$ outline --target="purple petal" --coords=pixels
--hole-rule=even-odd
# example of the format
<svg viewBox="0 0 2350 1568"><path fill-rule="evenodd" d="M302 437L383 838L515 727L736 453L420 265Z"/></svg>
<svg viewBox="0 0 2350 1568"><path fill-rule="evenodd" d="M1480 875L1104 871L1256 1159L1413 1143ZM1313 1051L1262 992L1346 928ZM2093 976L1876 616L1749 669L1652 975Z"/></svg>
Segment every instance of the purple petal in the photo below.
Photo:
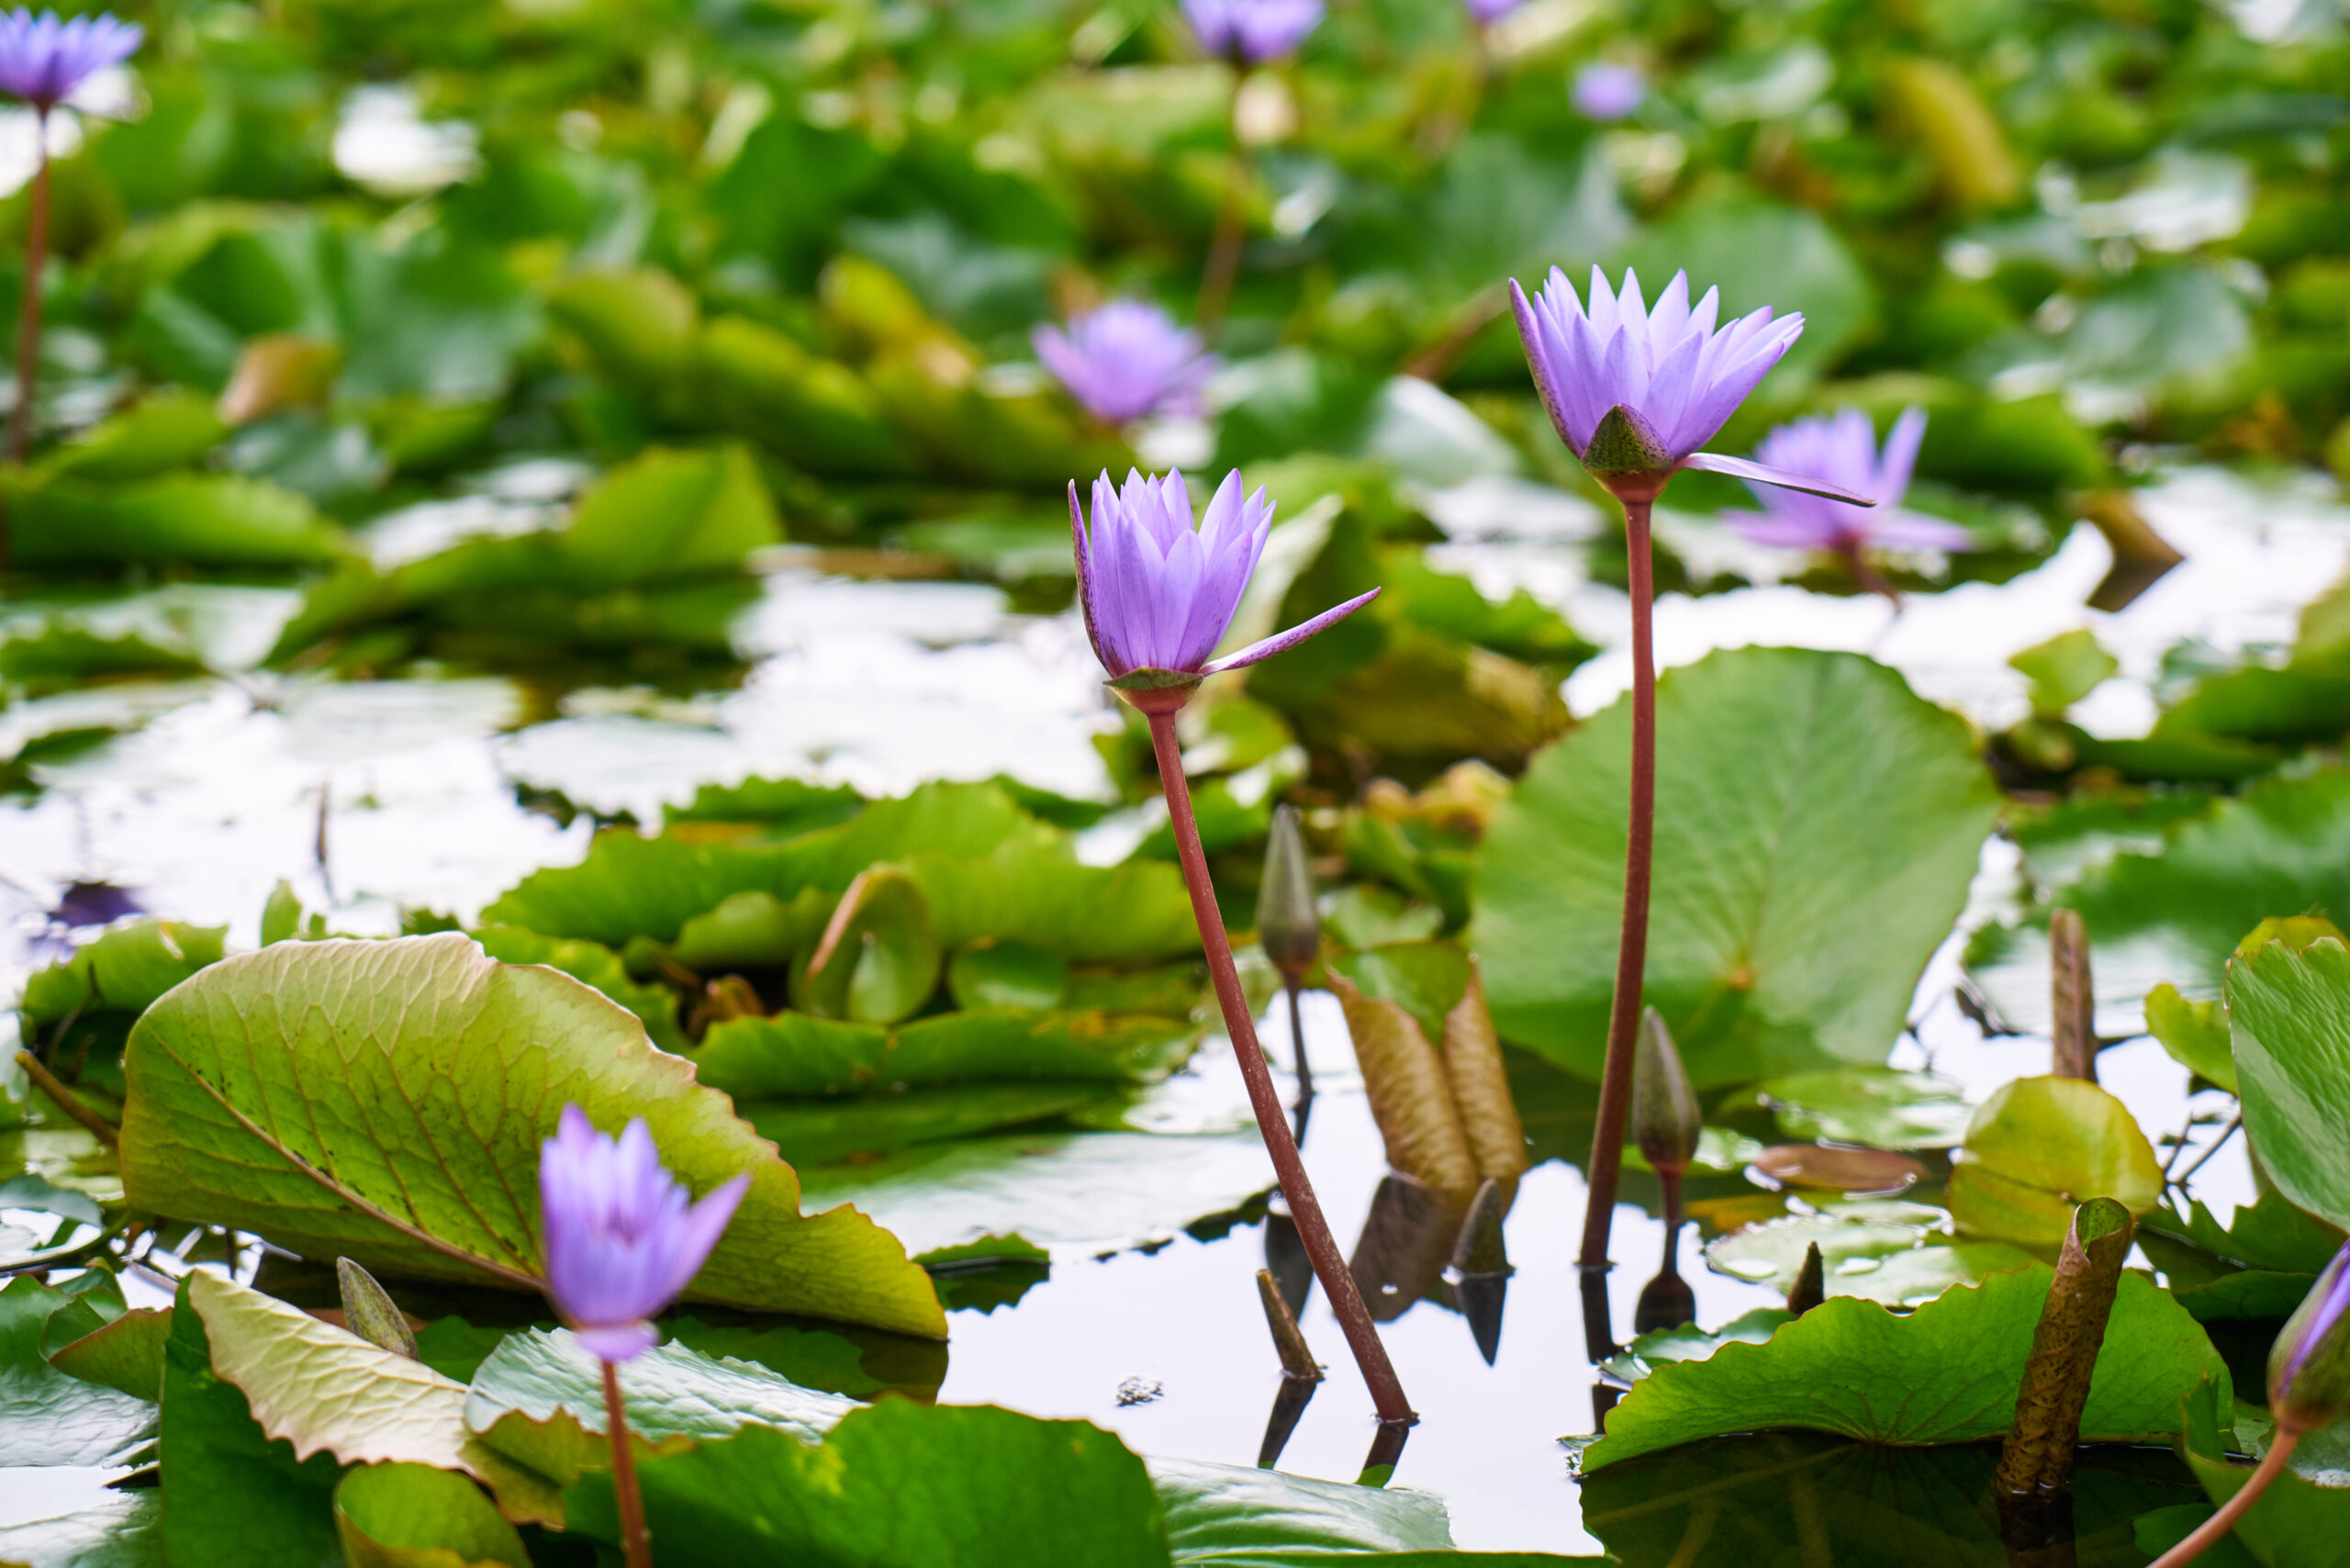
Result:
<svg viewBox="0 0 2350 1568"><path fill-rule="evenodd" d="M1073 554L1078 584L1077 595L1087 636L1098 661L1107 669L1110 664L1096 627L1094 605L1094 589L1082 514L1076 482L1072 479L1068 486ZM1124 672L1112 671L1113 676Z"/></svg>
<svg viewBox="0 0 2350 1568"><path fill-rule="evenodd" d="M1707 453L1695 453L1680 459L1677 467L1718 473L1752 482L1781 487L1863 508L1875 505L1873 499L1822 480L1743 459Z"/></svg>
<svg viewBox="0 0 2350 1568"><path fill-rule="evenodd" d="M1563 367L1556 363L1543 323L1516 279L1510 279L1509 291L1522 344L1541 402L1560 439L1580 454L1581 447L1574 437L1561 402L1560 387Z"/></svg>
<svg viewBox="0 0 2350 1568"><path fill-rule="evenodd" d="M601 1361L617 1364L631 1361L653 1348L657 1340L656 1331L650 1322L636 1321L622 1324L584 1327L574 1330L575 1336L587 1350Z"/></svg>
<svg viewBox="0 0 2350 1568"><path fill-rule="evenodd" d="M1835 546L1841 538L1841 532L1832 520L1808 514L1756 512L1732 509L1720 513L1722 521L1742 537L1757 544L1791 549L1824 549Z"/></svg>
<svg viewBox="0 0 2350 1568"><path fill-rule="evenodd" d="M1315 616L1295 627L1249 645L1232 655L1204 666L1203 673L1215 674L1253 665L1295 646L1376 599L1382 590L1376 588Z"/></svg>
<svg viewBox="0 0 2350 1568"><path fill-rule="evenodd" d="M1908 511L1896 511L1886 514L1868 517L1864 526L1869 543L1896 549L1927 549L1953 552L1970 550L1976 543L1970 530L1952 521Z"/></svg>
<svg viewBox="0 0 2350 1568"><path fill-rule="evenodd" d="M668 1257L665 1294L672 1301L686 1290L717 1245L751 1183L747 1173L728 1181L692 1205L671 1229L667 1237Z"/></svg>
<svg viewBox="0 0 2350 1568"><path fill-rule="evenodd" d="M1913 405L1900 415L1886 436L1877 467L1876 497L1882 506L1896 506L1905 498L1927 424L1925 409Z"/></svg>

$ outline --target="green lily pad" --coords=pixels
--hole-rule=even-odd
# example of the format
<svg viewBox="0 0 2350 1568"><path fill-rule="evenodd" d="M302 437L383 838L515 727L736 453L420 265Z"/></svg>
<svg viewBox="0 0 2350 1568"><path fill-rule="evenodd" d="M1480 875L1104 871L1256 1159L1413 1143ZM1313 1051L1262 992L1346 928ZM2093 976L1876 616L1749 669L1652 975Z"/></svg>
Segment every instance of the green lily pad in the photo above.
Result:
<svg viewBox="0 0 2350 1568"><path fill-rule="evenodd" d="M288 942L213 966L149 1012L131 1035L120 1159L135 1207L253 1230L310 1257L347 1256L373 1270L538 1290L537 1148L565 1103L578 1103L607 1128L642 1115L673 1171L698 1192L747 1170L753 1188L689 1293L695 1299L845 1318L920 1334L944 1331L929 1283L892 1238L853 1212L801 1215L797 1177L682 1061L651 1049L636 1019L585 985L547 969L498 965L461 935L375 941Z"/></svg>
<svg viewBox="0 0 2350 1568"><path fill-rule="evenodd" d="M948 985L958 1007L968 1010L1002 1007L1044 1010L1058 1007L1069 992L1069 965L1058 954L1038 945L1015 939L986 938L957 952L948 969Z"/></svg>
<svg viewBox="0 0 2350 1568"><path fill-rule="evenodd" d="M1933 1299L1953 1284L1973 1284L1995 1273L2030 1266L2032 1254L2001 1241L1960 1240L1952 1234L1950 1215L1930 1205L1893 1199L1861 1199L1824 1205L1821 1212L1761 1222L1721 1236L1706 1246L1706 1261L1715 1271L1784 1293L1793 1288L1809 1246L1818 1244L1823 1259L1823 1286L1829 1295L1853 1295L1891 1307L1913 1306Z"/></svg>
<svg viewBox="0 0 2350 1568"><path fill-rule="evenodd" d="M1604 1371L1628 1383L1645 1377L1656 1365L1705 1359L1726 1343L1765 1343L1777 1328L1795 1318L1785 1307L1764 1306L1752 1309L1718 1329L1707 1330L1692 1324L1643 1333L1602 1364Z"/></svg>
<svg viewBox="0 0 2350 1568"><path fill-rule="evenodd" d="M1705 1085L1880 1059L1902 1029L1916 980L1963 904L1998 799L1962 721L1912 695L1896 673L1855 655L1750 647L1667 672L1660 685L1657 842L1646 996L1662 1010L1695 1081ZM1585 1076L1597 1077L1612 991L1622 888L1629 712L1620 701L1538 758L1494 821L1479 856L1471 946L1479 953L1494 1016L1505 1036Z"/></svg>
<svg viewBox="0 0 2350 1568"><path fill-rule="evenodd" d="M1046 1080L1035 1081L943 1084L867 1095L817 1099L737 1101L737 1111L800 1170L876 1156L915 1145L945 1141L1054 1118L1105 1101L1105 1086L1100 1081Z"/></svg>
<svg viewBox="0 0 2350 1568"><path fill-rule="evenodd" d="M77 948L69 959L35 973L27 983L21 1008L26 1019L36 1026L53 1023L71 1014L101 1012L140 1013L183 980L222 958L227 927L202 927L173 921L145 919L107 932Z"/></svg>
<svg viewBox="0 0 2350 1568"><path fill-rule="evenodd" d="M2017 1080L2004 1086L1977 1110L1955 1162L1947 1194L1952 1214L1963 1230L2041 1246L2061 1244L2076 1205L2091 1197L2112 1197L2139 1215L2154 1207L2165 1187L2150 1143L2124 1105L2111 1094L2087 1081L2050 1076Z"/></svg>
<svg viewBox="0 0 2350 1568"><path fill-rule="evenodd" d="M1195 1047L1203 1031L1188 1021L1146 1016L995 1008L934 1015L889 1028L785 1012L769 1018L743 1017L713 1025L695 1057L699 1081L744 1100L773 1096L843 1096L874 1090L948 1082L1038 1079L1083 1080L1101 1084L1153 1081L1174 1070Z"/></svg>
<svg viewBox="0 0 2350 1568"><path fill-rule="evenodd" d="M550 937L522 928L492 926L468 932L491 958L506 964L543 964L590 985L637 1016L652 1042L665 1050L679 1052L686 1048L686 1037L678 1024L677 994L659 985L632 981L619 954L592 942Z"/></svg>
<svg viewBox="0 0 2350 1568"><path fill-rule="evenodd" d="M1958 1084L1932 1074L1872 1066L1851 1066L1768 1080L1754 1089L1753 1099L1773 1112L1782 1132L1791 1137L1826 1140L1895 1150L1945 1148L1961 1143L1973 1112Z"/></svg>
<svg viewBox="0 0 2350 1568"><path fill-rule="evenodd" d="M1582 1451L1585 1473L1702 1437L1795 1427L1903 1447L1966 1442L2004 1432L2012 1421L2019 1383L2053 1271L2036 1265L1953 1288L1905 1316L1852 1296L1833 1296L1758 1345L1727 1344L1705 1360L1657 1366L1608 1415L1606 1435ZM2199 1325L2171 1297L2140 1275L2122 1276L2080 1428L2083 1439L2092 1442L2161 1439L2179 1428L2178 1402L2207 1376L2225 1386L2225 1366Z"/></svg>
<svg viewBox="0 0 2350 1568"><path fill-rule="evenodd" d="M2350 912L2350 770L2332 767L2295 778L2265 780L2165 828L2158 853L2121 854L2089 870L2056 895L2056 902L2080 910L2093 945L2099 1034L2113 1037L2143 1031L2143 998L2156 985L2169 982L2186 998L2209 1001L2221 995L2227 960L2244 934L2268 917ZM1966 966L2010 1026L2045 1034L2050 1002L2044 911L2019 926L1986 926L1968 942Z"/></svg>
<svg viewBox="0 0 2350 1568"><path fill-rule="evenodd" d="M888 1025L908 1017L922 1008L937 986L944 954L931 918L929 905L919 886L901 873L878 868L861 873L847 888L815 948L793 975L794 1004L820 1016Z"/></svg>
<svg viewBox="0 0 2350 1568"><path fill-rule="evenodd" d="M2350 946L2324 937L2298 951L2286 942L2273 942L2229 963L2228 1006L2246 1133L2269 1178L2292 1203L2338 1226L2350 1226L2350 1154L2342 1138L2342 1089L2350 1062Z"/></svg>
<svg viewBox="0 0 2350 1568"><path fill-rule="evenodd" d="M18 1276L0 1292L0 1466L103 1466L121 1464L156 1435L158 1416L153 1402L56 1369L42 1353L45 1338L70 1341L102 1327L90 1306L31 1276Z"/></svg>
<svg viewBox="0 0 2350 1568"><path fill-rule="evenodd" d="M421 1464L398 1462L353 1467L337 1486L333 1499L334 1520L346 1559L352 1568L529 1568L531 1560L517 1531L478 1488L462 1475Z"/></svg>

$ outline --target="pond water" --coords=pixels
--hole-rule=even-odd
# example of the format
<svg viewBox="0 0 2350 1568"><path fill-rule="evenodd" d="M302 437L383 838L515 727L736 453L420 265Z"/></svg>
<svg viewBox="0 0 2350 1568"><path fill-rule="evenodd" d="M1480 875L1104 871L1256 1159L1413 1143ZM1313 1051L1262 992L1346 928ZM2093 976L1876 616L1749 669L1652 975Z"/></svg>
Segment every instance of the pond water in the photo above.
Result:
<svg viewBox="0 0 2350 1568"><path fill-rule="evenodd" d="M48 700L106 714L151 713L142 726L39 774L40 795L0 809L0 874L36 898L77 879L129 885L162 915L231 925L231 943L252 944L263 899L281 877L350 933L392 932L403 905L470 915L532 868L578 860L593 824L547 804L648 820L701 783L789 773L890 793L932 778L1013 777L1074 796L1107 792L1092 734L1113 722L1073 615L1017 615L994 587L828 576L789 550L767 565L762 598L736 631L752 672L739 688L697 693L605 688L551 696L527 682L487 678L354 683L261 675L91 689ZM1767 584L1788 563L1745 552L1737 566L1766 585L1659 604L1658 650L1668 666L1749 642L1864 650L1989 729L2025 711L2010 653L2075 626L2091 625L2123 669L2073 716L2095 734L2143 734L2164 650L2195 637L2222 651L2289 642L2300 604L2350 560L2350 511L2325 499L2328 488L2183 467L2143 495L2144 513L2188 559L2119 614L2082 607L2110 563L2107 545L2085 525L2033 571L1891 605ZM941 1399L1093 1419L1145 1452L1254 1463L1279 1378L1254 1283L1270 1236L1260 1214L1208 1240L1185 1233L1100 1258L1070 1247L1016 1300L957 1311ZM1460 1314L1423 1299L1384 1331L1422 1417L1395 1478L1445 1496L1463 1548L1595 1551L1559 1437L1593 1430L1596 1375L1586 1359L1572 1248L1584 1200L1576 1166L1550 1158L1527 1175L1507 1226L1512 1277L1497 1359L1488 1367ZM1566 687L1579 716L1612 701L1628 681L1624 596L1588 577L1575 543L1594 521L1572 498L1487 484L1430 500L1453 538L1435 556L1489 590L1524 585L1605 647ZM1334 999L1315 993L1304 1012L1317 1082L1304 1156L1342 1244L1362 1232L1385 1162ZM2023 1035L1988 1039L1956 1002L1957 936L1928 969L1894 1065L1930 1067L1981 1097L2017 1074L2045 1070L2047 1042ZM1371 1409L1317 1292L1302 1323L1330 1371L1282 1455L1286 1470L1351 1480L1371 1439ZM267 589L191 589L186 602L223 669L250 667L293 601ZM2188 1074L2148 1040L2107 1050L2101 1075L2153 1137L2188 1125ZM1528 1124L1579 1162L1586 1094L1528 1058L1519 1078ZM1618 1338L1663 1237L1651 1213L1629 1201L1619 1211L1609 1294ZM1169 1092L1235 1126L1237 1075L1226 1044L1214 1037ZM1770 1291L1703 1268L1689 1237L1682 1259L1707 1325L1774 1300ZM1963 928L2011 906L2018 869L2012 847L1992 840ZM2193 1190L2222 1215L2253 1193L2240 1139L2199 1170ZM0 1497L0 1526L39 1515L57 1494ZM519 528L510 499L457 526ZM1279 1008L1264 1031L1277 1062L1292 1059ZM1666 521L1689 554L1695 521Z"/></svg>

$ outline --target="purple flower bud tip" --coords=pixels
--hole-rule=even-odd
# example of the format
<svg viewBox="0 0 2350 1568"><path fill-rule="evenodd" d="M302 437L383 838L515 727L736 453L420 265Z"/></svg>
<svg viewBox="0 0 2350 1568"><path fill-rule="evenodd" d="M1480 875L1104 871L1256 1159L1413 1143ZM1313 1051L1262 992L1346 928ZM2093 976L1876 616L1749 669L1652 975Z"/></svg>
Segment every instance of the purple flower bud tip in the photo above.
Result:
<svg viewBox="0 0 2350 1568"><path fill-rule="evenodd" d="M1147 302L1116 300L1071 320L1066 332L1049 326L1037 327L1032 340L1039 358L1079 402L1099 419L1117 425L1157 413L1195 413L1198 393L1220 362L1204 353L1199 334L1180 327L1165 310Z"/></svg>
<svg viewBox="0 0 2350 1568"><path fill-rule="evenodd" d="M1218 661L1209 657L1226 633L1270 533L1274 509L1261 488L1247 498L1237 469L1225 476L1195 530L1190 495L1179 472L1157 478L1132 472L1122 489L1103 472L1093 483L1090 528L1074 481L1069 493L1081 612L1096 655L1114 680L1137 671L1164 671L1199 677L1253 665L1303 641L1377 597L1377 588Z"/></svg>
<svg viewBox="0 0 2350 1568"><path fill-rule="evenodd" d="M2274 1345L2268 1362L2268 1392L2271 1409L2280 1424L2306 1429L2331 1423L2350 1412L2350 1245L2345 1245L2333 1258L2283 1328Z"/></svg>
<svg viewBox="0 0 2350 1568"><path fill-rule="evenodd" d="M1491 26L1518 9L1524 0L1464 0L1467 8L1476 22L1482 26Z"/></svg>
<svg viewBox="0 0 2350 1568"><path fill-rule="evenodd" d="M1632 114L1646 98L1647 85L1644 74L1636 67L1613 62L1595 62L1584 67L1576 76L1570 95L1575 110L1592 119L1605 122L1621 119Z"/></svg>
<svg viewBox="0 0 2350 1568"><path fill-rule="evenodd" d="M651 1348L656 1338L650 1319L673 1303L698 1272L726 1227L750 1182L747 1174L727 1182L696 1203L665 1168L643 1120L632 1118L617 1140L599 1133L577 1104L565 1105L556 1136L543 1144L540 1171L545 1288L558 1313L593 1353L608 1361L625 1361Z"/></svg>
<svg viewBox="0 0 2350 1568"><path fill-rule="evenodd" d="M1847 409L1831 417L1800 420L1774 429L1756 447L1756 458L1772 467L1815 477L1875 500L1874 508L1863 508L1825 497L1749 482L1764 511L1728 511L1723 517L1740 535L1763 545L1852 552L1870 546L1901 549L1964 550L1973 544L1971 532L1956 523L1900 510L1927 424L1925 410L1912 406L1896 420L1880 451L1870 420L1859 409Z"/></svg>
<svg viewBox="0 0 2350 1568"><path fill-rule="evenodd" d="M1710 288L1693 308L1685 273L1677 272L1651 310L1645 303L1636 274L1628 270L1619 294L1594 266L1587 311L1561 270L1553 267L1543 291L1530 301L1514 279L1510 290L1530 369L1555 429L1581 459L1606 414L1619 405L1637 419L1637 425L1676 465L1684 464L1733 412L1798 337L1804 325L1800 314L1775 318L1767 306L1717 330L1718 291Z"/></svg>
<svg viewBox="0 0 2350 1568"><path fill-rule="evenodd" d="M106 14L62 21L52 10L37 14L22 6L0 14L0 90L46 111L66 97L91 76L129 58L143 41L143 29Z"/></svg>
<svg viewBox="0 0 2350 1568"><path fill-rule="evenodd" d="M1184 12L1204 51L1231 60L1240 66L1259 64L1287 54L1302 44L1322 21L1325 12L1324 0L1181 0Z"/></svg>

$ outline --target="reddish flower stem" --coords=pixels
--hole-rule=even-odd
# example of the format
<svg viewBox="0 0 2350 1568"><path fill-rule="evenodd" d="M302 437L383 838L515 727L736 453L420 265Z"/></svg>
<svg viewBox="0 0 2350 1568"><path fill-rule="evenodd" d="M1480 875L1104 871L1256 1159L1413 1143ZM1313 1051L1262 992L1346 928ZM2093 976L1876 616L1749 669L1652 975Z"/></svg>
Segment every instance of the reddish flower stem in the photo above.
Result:
<svg viewBox="0 0 2350 1568"><path fill-rule="evenodd" d="M1175 714L1187 693L1136 693L1147 716L1182 869L1225 1025L1241 1068L1256 1118L1289 1209L1320 1283L1337 1316L1382 1422L1406 1426L1416 1419L1342 1255L1332 1238L1291 1133L1239 980L1194 818L1175 726Z"/></svg>
<svg viewBox="0 0 2350 1568"><path fill-rule="evenodd" d="M613 1484L623 1546L629 1568L653 1568L650 1543L628 1430L616 1362L602 1361L603 1392L613 1464Z"/></svg>
<svg viewBox="0 0 2350 1568"><path fill-rule="evenodd" d="M1652 647L1653 576L1651 545L1651 500L1625 498L1632 610L1633 725L1625 889L1617 967L1592 1150L1587 1169L1587 1206L1579 1265L1593 1270L1607 1268L1609 1245L1630 1095L1644 973L1652 864L1655 766L1655 676Z"/></svg>
<svg viewBox="0 0 2350 1568"><path fill-rule="evenodd" d="M18 330L16 397L9 425L9 458L21 465L28 449L41 325L41 282L45 269L50 208L50 162L46 145L47 110L37 114L38 161L30 195L27 236L26 268ZM6 565L5 543L0 543L0 566Z"/></svg>
<svg viewBox="0 0 2350 1568"><path fill-rule="evenodd" d="M2154 1562L2150 1568L2183 1568L2224 1537L2284 1471L2303 1433L2300 1428L2279 1426L2271 1446L2241 1488L2211 1518Z"/></svg>

